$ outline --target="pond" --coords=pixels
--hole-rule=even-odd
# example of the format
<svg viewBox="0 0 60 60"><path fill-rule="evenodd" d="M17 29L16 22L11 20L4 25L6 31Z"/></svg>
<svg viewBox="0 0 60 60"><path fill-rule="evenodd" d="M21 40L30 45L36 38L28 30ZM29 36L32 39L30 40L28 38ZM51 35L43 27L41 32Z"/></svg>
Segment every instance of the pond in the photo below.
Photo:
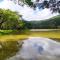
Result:
<svg viewBox="0 0 60 60"><path fill-rule="evenodd" d="M60 43L50 39L41 37L31 37L23 41L22 47L16 54L16 55L6 60L60 60ZM19 43L21 42L19 41L18 41Z"/></svg>

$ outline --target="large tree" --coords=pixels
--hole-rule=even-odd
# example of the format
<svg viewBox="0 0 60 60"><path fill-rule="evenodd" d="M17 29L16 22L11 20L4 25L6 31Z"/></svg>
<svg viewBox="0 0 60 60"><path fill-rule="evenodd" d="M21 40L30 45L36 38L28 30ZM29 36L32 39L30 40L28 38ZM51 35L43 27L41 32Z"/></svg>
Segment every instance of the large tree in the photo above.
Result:
<svg viewBox="0 0 60 60"><path fill-rule="evenodd" d="M0 9L0 29L18 29L23 27L24 26L24 22L23 24L22 20L20 20L20 16L15 12L8 10Z"/></svg>

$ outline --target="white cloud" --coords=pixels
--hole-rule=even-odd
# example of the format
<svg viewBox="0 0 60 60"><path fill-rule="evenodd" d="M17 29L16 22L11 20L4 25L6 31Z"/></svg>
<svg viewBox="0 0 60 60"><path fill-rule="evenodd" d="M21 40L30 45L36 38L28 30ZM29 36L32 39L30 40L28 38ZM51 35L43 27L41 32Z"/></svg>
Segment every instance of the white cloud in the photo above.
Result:
<svg viewBox="0 0 60 60"><path fill-rule="evenodd" d="M9 9L14 10L12 11L17 11L21 14L22 14L24 19L26 20L30 20L28 21L33 20L41 20L50 18L54 16L59 15L57 13L53 14L52 15L50 9L44 9L39 11L38 9L34 11L33 9L25 5L24 7L18 5L13 3L14 2L7 0L2 1L4 2L0 2L0 8Z"/></svg>
<svg viewBox="0 0 60 60"><path fill-rule="evenodd" d="M52 14L50 10L51 9L44 9L40 11L38 10L35 11L30 8L30 9L25 11L23 18L27 20L42 20L50 18L57 15L59 14L57 13ZM28 12L28 13L27 14L27 12Z"/></svg>

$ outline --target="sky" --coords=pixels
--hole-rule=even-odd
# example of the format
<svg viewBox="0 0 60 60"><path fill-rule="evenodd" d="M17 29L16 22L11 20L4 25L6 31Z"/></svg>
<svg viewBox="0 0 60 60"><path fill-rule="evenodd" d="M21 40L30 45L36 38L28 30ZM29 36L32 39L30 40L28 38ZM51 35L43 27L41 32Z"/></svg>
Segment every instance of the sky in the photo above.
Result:
<svg viewBox="0 0 60 60"><path fill-rule="evenodd" d="M59 14L57 13L52 14L50 10L51 9L44 8L46 9L40 10L36 8L36 10L34 10L26 5L24 7L17 5L19 4L14 4L14 2L8 0L4 0L2 1L0 0L1 2L0 3L0 8L9 9L13 11L16 11L23 16L24 19L30 21L35 20L39 21L37 20L42 20L50 18Z"/></svg>

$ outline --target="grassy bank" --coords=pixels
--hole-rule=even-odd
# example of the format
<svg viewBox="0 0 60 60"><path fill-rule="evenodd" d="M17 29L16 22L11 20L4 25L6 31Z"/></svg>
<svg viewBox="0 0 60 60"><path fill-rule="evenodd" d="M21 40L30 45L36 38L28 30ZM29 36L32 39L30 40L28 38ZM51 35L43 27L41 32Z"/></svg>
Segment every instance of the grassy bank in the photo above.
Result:
<svg viewBox="0 0 60 60"><path fill-rule="evenodd" d="M60 29L38 29L34 30L35 29L31 30L30 34L31 36L44 37L52 39L58 41L60 41Z"/></svg>
<svg viewBox="0 0 60 60"><path fill-rule="evenodd" d="M19 31L15 30L0 30L0 41L11 41L22 40L28 38L28 34L23 32L23 33Z"/></svg>
<svg viewBox="0 0 60 60"><path fill-rule="evenodd" d="M45 31L27 31L27 35L26 33L22 33L22 34L18 32L17 34L15 31L7 30L9 31L5 30L0 30L0 41L11 41L22 40L32 36L33 37L43 37L50 38L58 40L60 40L60 30L53 30L49 31L51 30L47 31L49 30Z"/></svg>
<svg viewBox="0 0 60 60"><path fill-rule="evenodd" d="M34 31L29 33L31 34L29 35L34 36L42 37L53 38L60 38L60 31Z"/></svg>
<svg viewBox="0 0 60 60"><path fill-rule="evenodd" d="M4 36L0 36L0 41L12 41L23 40L29 37L27 36L29 35L2 35Z"/></svg>

